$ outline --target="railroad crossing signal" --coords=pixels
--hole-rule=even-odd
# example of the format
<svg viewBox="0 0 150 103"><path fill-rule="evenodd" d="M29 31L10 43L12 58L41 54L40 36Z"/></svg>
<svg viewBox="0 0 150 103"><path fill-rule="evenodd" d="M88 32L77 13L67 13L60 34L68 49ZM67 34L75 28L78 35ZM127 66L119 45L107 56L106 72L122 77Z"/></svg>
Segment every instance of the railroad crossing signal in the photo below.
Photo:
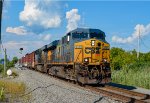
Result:
<svg viewBox="0 0 150 103"><path fill-rule="evenodd" d="M18 49L20 50L19 53L22 54L22 52L23 48Z"/></svg>

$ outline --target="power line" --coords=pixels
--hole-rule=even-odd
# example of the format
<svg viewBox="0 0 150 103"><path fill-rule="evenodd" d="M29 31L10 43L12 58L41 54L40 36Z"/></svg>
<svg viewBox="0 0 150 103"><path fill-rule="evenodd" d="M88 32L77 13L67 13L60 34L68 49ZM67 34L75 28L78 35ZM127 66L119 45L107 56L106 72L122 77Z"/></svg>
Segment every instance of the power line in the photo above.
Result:
<svg viewBox="0 0 150 103"><path fill-rule="evenodd" d="M142 38L140 40L144 47L150 49L150 47L147 46L144 42Z"/></svg>

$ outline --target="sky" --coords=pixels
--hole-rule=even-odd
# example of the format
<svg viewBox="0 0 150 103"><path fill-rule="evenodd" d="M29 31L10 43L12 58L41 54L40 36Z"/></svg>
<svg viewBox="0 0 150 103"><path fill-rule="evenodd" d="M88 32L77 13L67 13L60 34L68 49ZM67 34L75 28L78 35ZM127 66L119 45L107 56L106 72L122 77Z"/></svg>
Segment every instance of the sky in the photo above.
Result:
<svg viewBox="0 0 150 103"><path fill-rule="evenodd" d="M80 1L79 0L75 1L71 0L63 1L55 0L4 0L3 12L2 21L2 39L3 45L7 50L7 54L9 59L11 59L15 56L20 57L37 49L57 39L61 39L66 33L78 27L81 28L94 28L99 29L105 32L106 36L106 40L109 42L111 47L119 47L124 49L128 51L135 49L137 50L138 38L140 36L140 52L150 52L150 10L150 2L148 1L92 1L88 0L88 1L84 0ZM4 57L3 51L0 51L0 58ZM19 48L23 48L22 54L20 53Z"/></svg>

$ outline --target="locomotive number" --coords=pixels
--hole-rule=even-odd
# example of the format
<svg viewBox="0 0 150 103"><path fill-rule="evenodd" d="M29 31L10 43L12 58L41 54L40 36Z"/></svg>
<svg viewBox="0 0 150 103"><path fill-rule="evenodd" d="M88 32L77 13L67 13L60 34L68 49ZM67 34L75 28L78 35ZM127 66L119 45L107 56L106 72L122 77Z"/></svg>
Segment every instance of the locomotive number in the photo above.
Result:
<svg viewBox="0 0 150 103"><path fill-rule="evenodd" d="M86 54L91 54L89 53L94 54L100 54L100 48L98 47L87 47L86 46L85 51Z"/></svg>

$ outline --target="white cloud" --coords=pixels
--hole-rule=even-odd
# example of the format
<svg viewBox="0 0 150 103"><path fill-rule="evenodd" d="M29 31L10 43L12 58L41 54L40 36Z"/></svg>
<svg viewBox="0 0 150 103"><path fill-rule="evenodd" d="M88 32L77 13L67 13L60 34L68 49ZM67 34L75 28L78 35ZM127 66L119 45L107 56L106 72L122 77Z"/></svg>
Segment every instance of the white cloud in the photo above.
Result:
<svg viewBox="0 0 150 103"><path fill-rule="evenodd" d="M18 42L14 41L10 41L5 43L4 42L4 47L10 50L18 50L16 49L20 50L18 49L22 47L26 48L26 45L29 43L26 41Z"/></svg>
<svg viewBox="0 0 150 103"><path fill-rule="evenodd" d="M6 30L6 32L13 33L19 35L24 35L28 34L28 33L24 26L20 26L18 27L13 27L15 28L11 27L7 27Z"/></svg>
<svg viewBox="0 0 150 103"><path fill-rule="evenodd" d="M29 53L41 47L46 44L45 42L41 41L23 41L19 42L15 41L10 41L5 43L4 42L4 46L7 50L7 52L8 56L12 57L16 56L20 58L21 57L27 53ZM20 54L19 51L20 48L24 48L23 49L22 53L24 54Z"/></svg>
<svg viewBox="0 0 150 103"><path fill-rule="evenodd" d="M22 12L21 11L19 17L21 21L25 22L28 26L40 26L44 28L45 29L53 28L58 27L61 23L61 19L59 13L58 14L59 5L56 0L55 2L51 0L41 0L43 1L37 0L25 0L25 4L24 9Z"/></svg>
<svg viewBox="0 0 150 103"><path fill-rule="evenodd" d="M80 17L81 17L78 13L78 9L73 9L67 12L66 13L66 18L68 21L67 27L65 28L67 28L67 32L68 32L76 28L77 28L78 24L79 20L80 22Z"/></svg>
<svg viewBox="0 0 150 103"><path fill-rule="evenodd" d="M48 34L44 36L43 35L43 40L47 41L50 40L51 36L52 35Z"/></svg>
<svg viewBox="0 0 150 103"><path fill-rule="evenodd" d="M36 44L37 49L38 48L39 48L43 46L44 44L44 42L40 41L23 41L19 42L15 41L11 41L4 43L4 47L10 50L19 50L19 48L24 48L24 50L27 50L28 47L32 47L32 50ZM31 46L31 44L32 44L32 45Z"/></svg>
<svg viewBox="0 0 150 103"><path fill-rule="evenodd" d="M140 37L142 37L146 35L150 34L150 24L149 24L145 26L141 24L137 24L134 29L136 30L132 33L132 35L126 38L122 38L117 36L113 36L112 39L113 42L122 43L130 43L137 39L139 37L139 33L140 33Z"/></svg>
<svg viewBox="0 0 150 103"><path fill-rule="evenodd" d="M45 34L47 35L43 34L40 34L37 36L39 40L41 40L45 41L45 42L50 40L51 38L51 34Z"/></svg>

